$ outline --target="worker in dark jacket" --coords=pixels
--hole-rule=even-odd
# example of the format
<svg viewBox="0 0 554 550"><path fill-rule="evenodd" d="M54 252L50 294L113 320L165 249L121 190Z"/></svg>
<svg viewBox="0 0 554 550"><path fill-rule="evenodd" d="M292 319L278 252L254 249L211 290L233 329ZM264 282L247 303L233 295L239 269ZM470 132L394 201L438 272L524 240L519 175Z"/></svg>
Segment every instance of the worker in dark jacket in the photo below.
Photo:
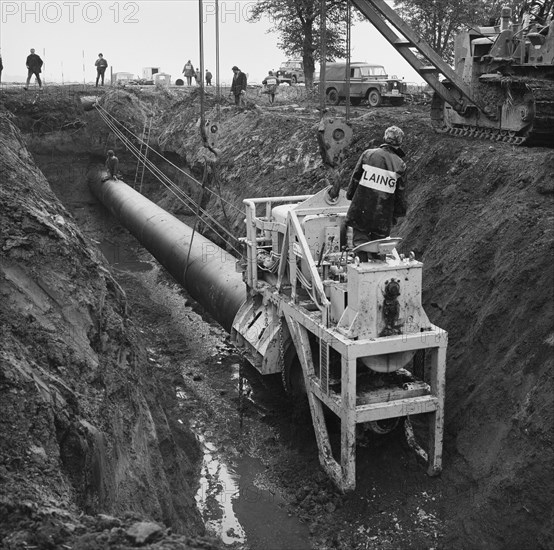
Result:
<svg viewBox="0 0 554 550"><path fill-rule="evenodd" d="M406 175L405 177L406 166L402 158L404 154L401 148L404 135L403 131L394 125L385 130L384 142L379 148L365 150L360 157L352 174L346 194L346 198L352 201L347 214L346 223L353 228L353 243L354 247L367 242L388 237L398 218L404 216L407 208L405 196ZM367 253L361 252L359 256L361 261L367 261ZM333 188L329 194L333 197L338 196L338 189Z"/></svg>
<svg viewBox="0 0 554 550"><path fill-rule="evenodd" d="M101 86L105 85L104 84L104 78L105 72L108 66L108 61L104 58L102 53L98 53L98 58L95 62L95 64L97 71L96 83L96 87L98 87L99 80L101 79Z"/></svg>
<svg viewBox="0 0 554 550"><path fill-rule="evenodd" d="M232 69L234 75L231 87L231 92L235 98L235 104L238 106L244 106L246 103L246 99L247 77L237 66L233 66Z"/></svg>
<svg viewBox="0 0 554 550"><path fill-rule="evenodd" d="M28 74L24 90L27 90L32 76L35 75L39 88L42 88L42 83L40 77L41 69L43 65L42 59L35 53L35 49L31 49L29 55L26 60L26 66L28 70Z"/></svg>
<svg viewBox="0 0 554 550"><path fill-rule="evenodd" d="M109 175L110 179L118 180L117 176L118 172L119 163L118 159L115 155L113 150L107 150L107 157L105 165Z"/></svg>

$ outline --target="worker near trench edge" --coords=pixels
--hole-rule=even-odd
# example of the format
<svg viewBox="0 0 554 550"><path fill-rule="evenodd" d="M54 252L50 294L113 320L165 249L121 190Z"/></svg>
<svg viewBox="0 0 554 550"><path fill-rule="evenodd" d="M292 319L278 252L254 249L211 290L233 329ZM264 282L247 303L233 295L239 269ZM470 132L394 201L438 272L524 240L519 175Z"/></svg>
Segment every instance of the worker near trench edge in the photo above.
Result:
<svg viewBox="0 0 554 550"><path fill-rule="evenodd" d="M108 66L108 62L104 58L102 53L98 53L98 59L94 62L97 70L96 82L95 86L98 87L99 81L101 79L101 86L104 86L104 82L105 72Z"/></svg>
<svg viewBox="0 0 554 550"><path fill-rule="evenodd" d="M28 70L28 74L24 90L27 90L29 86L31 78L34 74L40 90L42 87L42 82L40 76L41 71L43 64L43 60L35 53L35 49L30 49L30 55L26 59L26 66Z"/></svg>
<svg viewBox="0 0 554 550"><path fill-rule="evenodd" d="M346 198L352 201L346 216L346 224L353 228L353 247L358 246L367 242L388 237L398 218L406 214L407 207L405 195L406 175L406 165L402 159L405 155L401 147L405 133L396 126L391 126L385 131L383 144L376 148L365 150L360 157L352 174L346 194ZM338 196L340 180L328 192L332 199ZM359 260L363 262L368 260L367 252L358 252Z"/></svg>
<svg viewBox="0 0 554 550"><path fill-rule="evenodd" d="M230 92L234 95L235 101L235 105L241 107L246 105L246 99L247 77L237 66L233 66L232 70L234 74Z"/></svg>
<svg viewBox="0 0 554 550"><path fill-rule="evenodd" d="M119 163L118 159L115 155L113 150L107 150L107 158L105 164L109 177L114 180L118 180L117 176L118 172Z"/></svg>

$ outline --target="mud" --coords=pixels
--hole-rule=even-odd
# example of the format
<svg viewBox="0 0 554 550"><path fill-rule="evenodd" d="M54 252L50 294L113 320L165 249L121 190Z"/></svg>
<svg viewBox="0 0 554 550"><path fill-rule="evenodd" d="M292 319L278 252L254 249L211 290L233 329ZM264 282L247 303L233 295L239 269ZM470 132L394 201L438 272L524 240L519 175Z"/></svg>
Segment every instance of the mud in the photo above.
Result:
<svg viewBox="0 0 554 550"><path fill-rule="evenodd" d="M278 380L265 380L245 365L239 371L247 380L239 393L238 358L221 329L211 322L90 196L83 176L106 144L117 145L92 114L70 107L68 119L82 118L87 123L68 138L62 106L43 128L25 135L36 162L71 215L49 194L49 215L71 221L77 252L62 255L58 246L36 260L27 251L45 247L38 227L12 214L3 231L3 263L8 259L30 278L4 276L2 281L35 280L57 260L61 292L67 292L67 265L72 266L72 281L90 281L107 268L97 246L113 264L111 276L127 297L124 307L116 289L107 293L107 303L119 303L136 334L138 363L147 366L144 378L167 381L176 392L148 389L150 407L162 401L173 439L191 455L188 477L195 480L180 495L187 503L198 502L208 529L236 547L274 548L550 548L554 543L550 513L553 497L552 427L554 423L552 369L552 247L553 157L551 149L525 149L434 135L426 107L353 110L354 142L346 158L342 177L346 179L360 152L392 122L406 130L409 173L409 213L396 230L404 240L402 252L413 250L424 263L424 306L431 320L449 332L444 470L441 478L429 478L399 431L366 441L357 458L357 491L346 496L338 493L320 470L309 418L285 399ZM306 99L268 109L259 101L242 112L211 102L209 116L219 122L221 155L216 165L200 144L197 133L198 103L193 98L139 91L105 100L117 116L140 129L143 112L155 112L154 146L179 167L201 179L207 164L212 173L207 184L225 200L209 199L207 207L238 236L242 236L241 200L245 197L308 193L321 188L325 181L314 136L318 115ZM140 509L141 496L127 494L116 507L110 494L95 507L73 496L80 468L66 471L59 464L73 464L71 448L58 445L53 437L17 443L20 454L3 454L9 500L3 502L4 517L18 518L15 529L1 521L3 541L24 535L35 544L51 514L37 488L46 474L52 479L47 497L69 513L80 537L87 528L99 547L107 532L102 519L77 520L78 511L113 513L139 509L146 520L161 518L153 508ZM74 394L57 391L66 401L82 404L83 387L63 370L76 363L48 343L46 355L29 345L36 321L21 316L2 321L23 343L6 373L36 370L50 364L62 369L48 387L70 386ZM20 212L33 188L48 194L46 184L33 168L33 179L14 177L3 188L3 212ZM114 543L134 544L126 533L141 517L123 517L108 521ZM147 177L145 193L181 217L187 211ZM3 103L28 133L41 113L30 114L11 96ZM17 408L20 418L33 419L44 403L22 395L27 409ZM198 196L198 187L173 167L165 167L182 188ZM134 159L121 150L123 178L131 182L135 171ZM91 249L86 275L70 258ZM19 423L2 425L5 434L37 432ZM32 165L20 138L15 137L15 156ZM77 540L58 521L56 535L60 541ZM162 451L160 462L167 472L179 467ZM24 504L13 488L21 479L27 489ZM116 403L137 380L121 384ZM166 533L159 544L182 545ZM202 532L199 527L188 526L189 535ZM190 433L189 425L200 438L201 446ZM92 413L86 422L99 424Z"/></svg>

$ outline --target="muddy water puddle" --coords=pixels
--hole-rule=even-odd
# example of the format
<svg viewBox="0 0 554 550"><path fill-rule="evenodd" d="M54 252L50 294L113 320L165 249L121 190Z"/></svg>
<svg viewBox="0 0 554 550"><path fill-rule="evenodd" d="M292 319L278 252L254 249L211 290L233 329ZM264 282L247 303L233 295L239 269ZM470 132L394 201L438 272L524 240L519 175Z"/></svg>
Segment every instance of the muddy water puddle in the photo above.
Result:
<svg viewBox="0 0 554 550"><path fill-rule="evenodd" d="M193 303L177 284L160 284L160 268L156 262L149 263L138 260L142 255L140 249L118 247L106 241L100 249L113 266L124 271L133 271L149 289L151 299L170 310L172 322L183 335L183 344L188 348L187 361L181 368L186 382L177 394L182 410L199 442L202 452L202 463L198 489L195 498L208 532L218 537L229 548L244 550L307 550L311 549L309 527L287 510L288 497L268 480L267 471L259 451L266 439L277 440L272 428L263 422L266 417L279 414L279 408L283 405L281 396L266 389L255 369L242 363L236 349L230 344L228 335L218 325L205 321L189 304Z"/></svg>
<svg viewBox="0 0 554 550"><path fill-rule="evenodd" d="M226 410L226 423L212 423L212 414L207 417L201 415L190 424L199 439L203 450L202 473L196 499L207 529L232 548L256 550L310 550L308 526L288 511L286 498L267 476L267 468L257 454L260 442L266 434L264 429L257 425L267 414L271 414L271 404L264 400L263 390L243 376L244 369L239 371L239 365L224 357L217 362L226 369L216 369L220 372L214 379L214 388L234 388L230 393L236 395L240 410L233 412ZM230 432L220 431L222 425L231 427ZM241 415L243 409L249 409L248 418Z"/></svg>
<svg viewBox="0 0 554 550"><path fill-rule="evenodd" d="M139 260L137 250L111 242L112 241L104 240L97 245L106 259L114 268L131 272L139 272L150 271L153 267L151 263L149 262Z"/></svg>

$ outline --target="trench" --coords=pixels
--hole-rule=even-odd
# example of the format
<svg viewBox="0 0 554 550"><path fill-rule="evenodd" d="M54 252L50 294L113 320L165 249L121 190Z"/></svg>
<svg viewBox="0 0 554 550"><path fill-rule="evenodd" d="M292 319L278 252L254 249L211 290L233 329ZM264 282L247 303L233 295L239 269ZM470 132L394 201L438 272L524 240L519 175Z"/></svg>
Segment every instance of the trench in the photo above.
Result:
<svg viewBox="0 0 554 550"><path fill-rule="evenodd" d="M123 228L114 221L109 213L89 192L86 177L89 162L81 157L82 169L76 169L73 156L54 157L35 154L35 159L45 174L58 198L71 213L83 232L104 256L115 278L126 291L129 284L137 284L154 303L170 310L171 326L166 330L178 332L193 356L181 366L185 382L177 393L178 409L184 413L176 421L190 425L201 449L202 463L195 499L208 533L218 538L227 546L254 550L311 549L309 527L287 509L289 499L267 475L267 468L259 455L257 442L273 437L274 428L263 425L264 418L278 416L283 407L284 393L276 398L266 389L256 371L239 367L238 357L222 328L214 322L202 317L202 308L191 300L183 289L177 285L149 253ZM62 177L68 171L79 176L69 182ZM207 407L213 407L212 414L205 414ZM59 170L64 165L69 170Z"/></svg>

